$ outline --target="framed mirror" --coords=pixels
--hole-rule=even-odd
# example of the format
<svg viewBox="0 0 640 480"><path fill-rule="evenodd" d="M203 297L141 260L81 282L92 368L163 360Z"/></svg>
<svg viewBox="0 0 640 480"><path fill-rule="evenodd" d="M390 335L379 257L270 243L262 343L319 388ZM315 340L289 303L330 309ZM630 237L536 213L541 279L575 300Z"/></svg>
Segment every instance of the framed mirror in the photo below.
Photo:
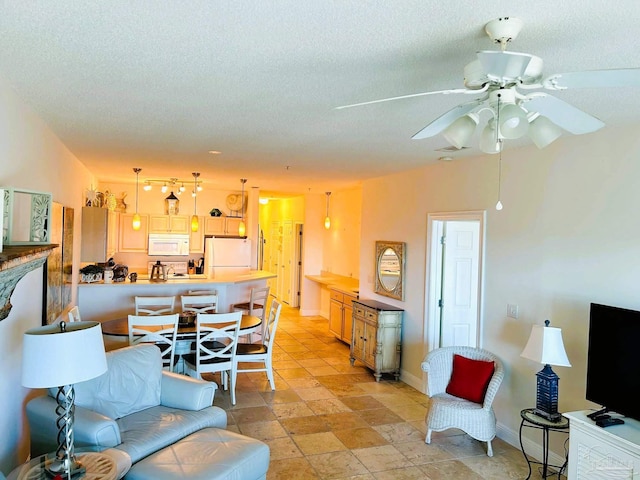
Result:
<svg viewBox="0 0 640 480"><path fill-rule="evenodd" d="M399 300L404 301L405 263L405 242L376 241L375 256L375 293Z"/></svg>

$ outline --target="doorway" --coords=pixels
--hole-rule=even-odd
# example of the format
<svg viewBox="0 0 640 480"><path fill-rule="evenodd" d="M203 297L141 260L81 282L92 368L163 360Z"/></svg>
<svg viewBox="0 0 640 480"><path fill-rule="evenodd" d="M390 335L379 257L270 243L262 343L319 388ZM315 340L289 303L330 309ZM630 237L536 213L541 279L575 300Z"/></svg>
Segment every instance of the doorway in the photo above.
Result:
<svg viewBox="0 0 640 480"><path fill-rule="evenodd" d="M482 329L482 289L484 249L484 227L486 215L484 211L459 212L428 215L426 293L424 336L424 343L429 351L446 346L461 345L481 347Z"/></svg>

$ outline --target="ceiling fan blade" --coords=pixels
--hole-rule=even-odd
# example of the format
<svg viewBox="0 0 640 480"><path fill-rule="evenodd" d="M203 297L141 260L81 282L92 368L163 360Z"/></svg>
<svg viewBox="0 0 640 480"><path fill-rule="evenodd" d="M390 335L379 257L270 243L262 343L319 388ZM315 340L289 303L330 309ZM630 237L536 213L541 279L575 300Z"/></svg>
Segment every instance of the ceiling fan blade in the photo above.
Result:
<svg viewBox="0 0 640 480"><path fill-rule="evenodd" d="M602 121L571 105L553 96L542 93L538 93L531 97L523 106L529 111L538 112L562 128L573 134L583 134L596 131L605 125Z"/></svg>
<svg viewBox="0 0 640 480"><path fill-rule="evenodd" d="M428 125L413 136L412 139L417 140L432 137L440 133L448 127L453 122L460 117L471 112L485 101L487 98L481 98L467 103L461 104L448 111L433 121Z"/></svg>
<svg viewBox="0 0 640 480"><path fill-rule="evenodd" d="M509 79L515 79L520 78L524 75L533 56L528 54L504 51L480 51L476 54L485 74L490 78Z"/></svg>
<svg viewBox="0 0 640 480"><path fill-rule="evenodd" d="M559 90L569 88L612 87L640 87L640 68L630 68L628 69L617 69L586 71L556 74L546 78L543 84L546 89Z"/></svg>
<svg viewBox="0 0 640 480"><path fill-rule="evenodd" d="M376 100L346 105L336 107L333 109L338 110L361 106L385 102L428 95L441 94L468 93L479 93L476 91L470 91L466 89L449 89L451 90L432 91L387 98Z"/></svg>

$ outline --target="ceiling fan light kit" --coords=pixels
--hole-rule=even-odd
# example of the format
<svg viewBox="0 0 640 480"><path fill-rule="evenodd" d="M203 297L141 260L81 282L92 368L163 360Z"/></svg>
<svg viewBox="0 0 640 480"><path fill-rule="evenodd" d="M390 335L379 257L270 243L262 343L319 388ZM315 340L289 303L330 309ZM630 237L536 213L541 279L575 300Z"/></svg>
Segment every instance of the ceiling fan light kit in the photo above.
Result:
<svg viewBox="0 0 640 480"><path fill-rule="evenodd" d="M424 92L346 105L336 108L341 109L430 95L449 94L472 94L477 96L473 101L462 103L442 114L413 136L415 140L433 137L440 134L456 149L467 147L480 123L479 114L486 110L491 116L479 135L479 147L483 152L493 154L501 152L504 141L521 138L527 135L538 148L544 148L565 132L576 135L594 132L605 126L602 121L558 98L539 90L561 91L578 88L640 87L640 68L599 70L554 74L543 78L543 60L535 55L506 51L506 46L518 36L523 26L522 20L512 17L502 17L486 23L485 31L492 41L501 46L499 51L477 51L477 58L464 67L464 88Z"/></svg>

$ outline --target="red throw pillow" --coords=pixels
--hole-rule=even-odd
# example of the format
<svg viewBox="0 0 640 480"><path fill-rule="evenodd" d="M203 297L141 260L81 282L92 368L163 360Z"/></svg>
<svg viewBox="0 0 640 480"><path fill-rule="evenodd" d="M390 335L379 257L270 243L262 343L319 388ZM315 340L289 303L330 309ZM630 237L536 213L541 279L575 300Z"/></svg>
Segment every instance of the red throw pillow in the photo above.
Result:
<svg viewBox="0 0 640 480"><path fill-rule="evenodd" d="M489 383L493 375L495 366L493 361L483 361L470 359L460 355L454 354L453 361L453 369L451 378L447 387L446 392L457 397L463 398L476 403L482 404Z"/></svg>

